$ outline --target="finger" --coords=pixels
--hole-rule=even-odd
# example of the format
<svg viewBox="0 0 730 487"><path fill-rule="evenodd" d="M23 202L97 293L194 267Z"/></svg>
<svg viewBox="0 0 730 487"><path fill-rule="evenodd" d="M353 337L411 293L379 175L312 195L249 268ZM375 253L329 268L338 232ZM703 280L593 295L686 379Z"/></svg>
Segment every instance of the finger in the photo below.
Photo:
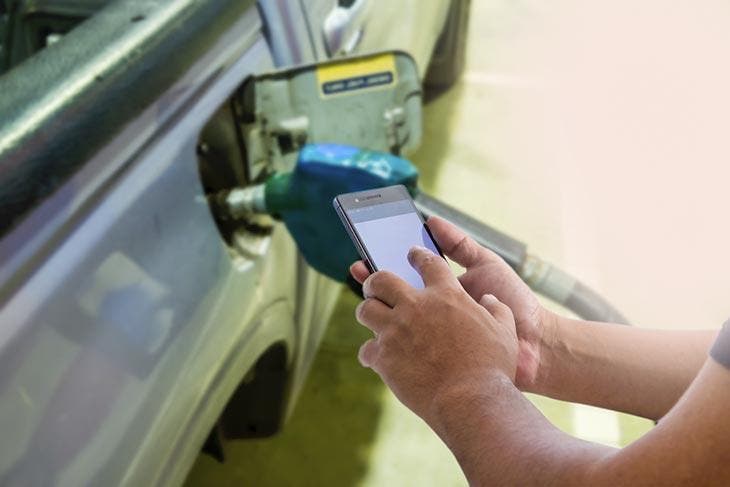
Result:
<svg viewBox="0 0 730 487"><path fill-rule="evenodd" d="M392 309L378 299L368 298L361 302L355 309L355 314L357 321L377 334L381 332L386 326L389 320Z"/></svg>
<svg viewBox="0 0 730 487"><path fill-rule="evenodd" d="M352 264L349 269L351 275L358 283L362 284L365 280L370 274L370 272L366 266L363 261L359 260Z"/></svg>
<svg viewBox="0 0 730 487"><path fill-rule="evenodd" d="M499 323L507 323L514 322L514 318L511 309L506 305L500 301L493 294L484 294L478 303L483 306Z"/></svg>
<svg viewBox="0 0 730 487"><path fill-rule="evenodd" d="M410 249L408 255L408 259L411 265L421 276L426 286L429 286L451 282L457 282L445 260L428 249L416 246Z"/></svg>
<svg viewBox="0 0 730 487"><path fill-rule="evenodd" d="M372 367L376 361L379 354L379 345L376 339L368 339L360 348L358 352L358 359L360 363L363 367Z"/></svg>
<svg viewBox="0 0 730 487"><path fill-rule="evenodd" d="M389 271L378 271L367 277L363 283L363 294L365 298L376 298L392 308L399 302L405 299L410 293L414 292L413 288L401 278Z"/></svg>
<svg viewBox="0 0 730 487"><path fill-rule="evenodd" d="M437 243L444 254L462 266L468 268L490 259L501 259L497 255L477 243L454 225L447 221L436 216L432 216L427 220L427 225Z"/></svg>

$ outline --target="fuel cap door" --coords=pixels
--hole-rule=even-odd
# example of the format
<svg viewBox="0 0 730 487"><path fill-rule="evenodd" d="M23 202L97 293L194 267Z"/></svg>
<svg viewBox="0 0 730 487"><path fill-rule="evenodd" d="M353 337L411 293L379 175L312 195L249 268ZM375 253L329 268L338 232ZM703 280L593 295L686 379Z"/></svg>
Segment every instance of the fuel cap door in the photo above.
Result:
<svg viewBox="0 0 730 487"><path fill-rule="evenodd" d="M406 52L390 51L360 56L344 58L252 76L241 87L234 98L234 111L247 159L249 181L254 181L271 172L291 170L295 165L299 149L306 143L338 143L391 153L402 156L411 153L418 147L421 137L422 90L415 61Z"/></svg>

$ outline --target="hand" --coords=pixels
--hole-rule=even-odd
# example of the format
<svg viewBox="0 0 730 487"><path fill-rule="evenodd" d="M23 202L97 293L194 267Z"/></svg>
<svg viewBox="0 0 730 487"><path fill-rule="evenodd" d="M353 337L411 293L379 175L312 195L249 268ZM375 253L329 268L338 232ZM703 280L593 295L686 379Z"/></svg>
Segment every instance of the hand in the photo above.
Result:
<svg viewBox="0 0 730 487"><path fill-rule="evenodd" d="M478 303L485 294L492 294L509 307L514 315L519 346L515 383L522 391L534 388L539 373L541 341L552 315L542 307L530 289L508 265L496 254L481 246L447 221L437 217L430 217L427 224L435 240L445 255L467 269L458 279L465 291ZM369 274L365 265L360 260L351 266L350 272L358 282L363 283Z"/></svg>
<svg viewBox="0 0 730 487"><path fill-rule="evenodd" d="M497 377L514 380L517 356L517 342L512 311L492 295L484 295L478 303L467 294L452 273L446 261L425 248L415 247L408 255L409 261L422 277L426 288L417 290L394 274L386 271L379 271L366 278L363 284L365 299L355 310L358 321L372 330L376 336L361 347L358 357L361 363L377 372L386 384L403 403L430 424L435 420L437 399L449 396L449 392L466 388L480 389L487 379Z"/></svg>

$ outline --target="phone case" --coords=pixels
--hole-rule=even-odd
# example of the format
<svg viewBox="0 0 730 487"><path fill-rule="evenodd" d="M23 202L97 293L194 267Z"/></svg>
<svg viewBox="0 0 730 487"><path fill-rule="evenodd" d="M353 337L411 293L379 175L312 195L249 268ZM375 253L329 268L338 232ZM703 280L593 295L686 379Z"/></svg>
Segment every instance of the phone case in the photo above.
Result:
<svg viewBox="0 0 730 487"><path fill-rule="evenodd" d="M366 251L360 242L344 212L337 198L334 198L333 203L336 212L355 247L360 257L368 269L371 273L377 270L375 267Z"/></svg>

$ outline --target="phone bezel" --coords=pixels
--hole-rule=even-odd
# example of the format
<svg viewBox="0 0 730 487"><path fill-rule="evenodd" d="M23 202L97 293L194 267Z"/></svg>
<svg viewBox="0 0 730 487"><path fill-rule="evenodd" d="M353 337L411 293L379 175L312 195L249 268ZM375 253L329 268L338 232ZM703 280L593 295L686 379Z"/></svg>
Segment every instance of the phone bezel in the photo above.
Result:
<svg viewBox="0 0 730 487"><path fill-rule="evenodd" d="M336 211L361 258L371 272L376 272L378 269L371 257L364 242L358 233L347 212L350 210L405 200L410 202L413 211L417 214L442 259L443 253L435 240L422 215L418 210L404 185L396 185L386 187L356 192L342 194L335 197L333 203Z"/></svg>

